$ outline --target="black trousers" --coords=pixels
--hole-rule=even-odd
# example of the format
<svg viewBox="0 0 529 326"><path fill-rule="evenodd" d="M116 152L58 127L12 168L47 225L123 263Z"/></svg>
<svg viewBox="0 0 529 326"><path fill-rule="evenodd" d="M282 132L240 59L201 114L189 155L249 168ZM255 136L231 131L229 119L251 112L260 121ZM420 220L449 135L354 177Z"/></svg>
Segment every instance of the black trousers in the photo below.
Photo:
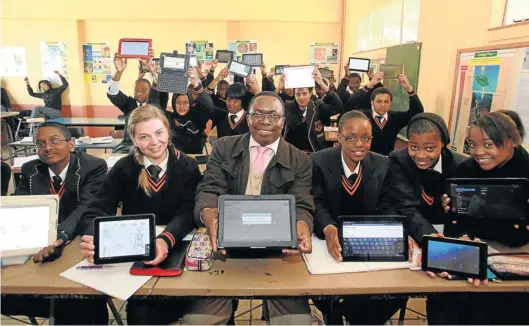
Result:
<svg viewBox="0 0 529 326"><path fill-rule="evenodd" d="M127 307L127 325L167 325L175 322L183 316L194 300L189 300L172 298L156 299L157 298L137 299L132 298L128 300Z"/></svg>

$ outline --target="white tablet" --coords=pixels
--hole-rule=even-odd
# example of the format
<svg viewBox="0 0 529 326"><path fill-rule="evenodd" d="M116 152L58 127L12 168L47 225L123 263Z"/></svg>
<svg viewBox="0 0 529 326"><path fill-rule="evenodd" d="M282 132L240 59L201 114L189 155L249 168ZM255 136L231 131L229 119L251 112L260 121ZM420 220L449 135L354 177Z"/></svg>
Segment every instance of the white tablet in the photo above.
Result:
<svg viewBox="0 0 529 326"><path fill-rule="evenodd" d="M314 87L315 83L313 76L314 68L311 66L293 66L284 68L285 80L285 89L303 88Z"/></svg>
<svg viewBox="0 0 529 326"><path fill-rule="evenodd" d="M39 252L43 248L51 245L56 241L57 237L58 214L59 208L59 195L40 195L38 196L16 196L2 197L0 204L0 251L2 257L9 257L34 254Z"/></svg>
<svg viewBox="0 0 529 326"><path fill-rule="evenodd" d="M349 57L349 61L348 66L350 71L367 72L368 72L370 65L370 59L362 58Z"/></svg>
<svg viewBox="0 0 529 326"><path fill-rule="evenodd" d="M242 63L235 61L231 61L228 65L228 69L232 74L245 78L249 77L252 71L252 67Z"/></svg>

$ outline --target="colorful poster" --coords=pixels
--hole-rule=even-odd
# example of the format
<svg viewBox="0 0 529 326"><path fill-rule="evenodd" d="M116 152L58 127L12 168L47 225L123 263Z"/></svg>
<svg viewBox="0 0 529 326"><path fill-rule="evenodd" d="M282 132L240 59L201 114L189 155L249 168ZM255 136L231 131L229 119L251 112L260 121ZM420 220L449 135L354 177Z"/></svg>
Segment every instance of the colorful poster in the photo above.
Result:
<svg viewBox="0 0 529 326"><path fill-rule="evenodd" d="M53 84L61 84L59 77L54 73L57 69L64 77L68 79L68 70L66 56L66 46L65 42L61 41L57 42L51 42L41 41L41 64L42 68L43 76L49 78Z"/></svg>
<svg viewBox="0 0 529 326"><path fill-rule="evenodd" d="M242 55L248 53L258 53L257 48L257 41L253 40L237 40L235 41L229 41L228 44L228 50L232 51L236 54L235 55L237 61L242 61Z"/></svg>
<svg viewBox="0 0 529 326"><path fill-rule="evenodd" d="M199 61L203 64L210 65L212 61L213 61L215 57L214 43L213 41L199 40L197 41L186 41L185 47L187 55L195 55Z"/></svg>
<svg viewBox="0 0 529 326"><path fill-rule="evenodd" d="M338 55L339 45L332 43L313 43L310 47L310 64L338 64Z"/></svg>
<svg viewBox="0 0 529 326"><path fill-rule="evenodd" d="M109 43L87 43L83 45L83 60L84 78L86 83L92 83L96 84L103 83L108 83L111 78L112 58Z"/></svg>
<svg viewBox="0 0 529 326"><path fill-rule="evenodd" d="M27 65L25 53L25 49L22 47L0 47L0 76L18 76L22 77L27 75Z"/></svg>

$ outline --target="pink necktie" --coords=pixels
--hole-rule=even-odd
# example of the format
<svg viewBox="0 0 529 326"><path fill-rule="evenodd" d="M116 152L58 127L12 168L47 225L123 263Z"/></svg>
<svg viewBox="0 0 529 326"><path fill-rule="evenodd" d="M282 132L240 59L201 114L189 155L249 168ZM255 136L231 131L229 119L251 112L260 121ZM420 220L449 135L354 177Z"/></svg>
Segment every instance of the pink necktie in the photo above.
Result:
<svg viewBox="0 0 529 326"><path fill-rule="evenodd" d="M251 162L252 169L261 174L264 172L267 166L270 161L268 157L268 153L271 149L267 147L257 146L255 146L251 148L253 156L253 158Z"/></svg>

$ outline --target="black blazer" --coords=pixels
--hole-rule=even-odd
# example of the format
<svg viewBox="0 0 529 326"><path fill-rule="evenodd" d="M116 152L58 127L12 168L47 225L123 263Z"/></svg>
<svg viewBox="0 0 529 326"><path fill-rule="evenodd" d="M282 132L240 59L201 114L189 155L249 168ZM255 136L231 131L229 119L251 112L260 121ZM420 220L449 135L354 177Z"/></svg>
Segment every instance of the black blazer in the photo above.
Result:
<svg viewBox="0 0 529 326"><path fill-rule="evenodd" d="M66 241L71 240L80 234L79 224L81 215L92 201L96 192L98 191L106 176L107 172L107 165L105 160L77 151L76 151L70 154L70 160L65 181L65 191L60 201L59 210L59 220L58 231L64 231L68 235L68 239L62 239ZM50 178L48 166L38 159L36 159L22 165L21 172L22 174L20 183L13 195L45 195L50 194Z"/></svg>
<svg viewBox="0 0 529 326"><path fill-rule="evenodd" d="M313 163L313 182L312 186L316 209L316 212L314 217L315 225L314 231L317 236L323 237L323 230L327 225L332 224L337 225L338 218L341 214L340 210L341 204L341 179L343 170L341 156L342 146L330 148L309 155ZM381 193L384 180L389 164L389 158L376 153L369 152L361 162L363 171L362 176L362 180L365 203L365 210L374 214L379 210L379 198Z"/></svg>

